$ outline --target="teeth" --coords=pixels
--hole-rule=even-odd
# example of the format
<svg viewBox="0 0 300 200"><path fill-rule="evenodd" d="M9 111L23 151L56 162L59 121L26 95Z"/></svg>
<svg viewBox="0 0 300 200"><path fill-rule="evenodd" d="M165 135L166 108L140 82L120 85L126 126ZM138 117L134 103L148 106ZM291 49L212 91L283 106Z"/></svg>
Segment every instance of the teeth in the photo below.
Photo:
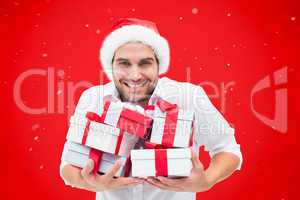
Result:
<svg viewBox="0 0 300 200"><path fill-rule="evenodd" d="M146 81L145 81L143 82L142 82L138 84L131 83L127 82L124 82L127 86L132 88L141 87L145 85Z"/></svg>

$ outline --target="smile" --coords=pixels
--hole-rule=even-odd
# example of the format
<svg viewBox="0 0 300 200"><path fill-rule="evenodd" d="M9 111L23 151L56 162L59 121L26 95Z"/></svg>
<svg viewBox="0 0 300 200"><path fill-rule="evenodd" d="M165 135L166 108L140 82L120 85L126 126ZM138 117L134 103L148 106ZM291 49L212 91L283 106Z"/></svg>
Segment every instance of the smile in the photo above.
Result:
<svg viewBox="0 0 300 200"><path fill-rule="evenodd" d="M122 82L128 87L131 88L137 88L145 86L147 82L147 80L145 80L145 81L137 83L134 83L127 81Z"/></svg>

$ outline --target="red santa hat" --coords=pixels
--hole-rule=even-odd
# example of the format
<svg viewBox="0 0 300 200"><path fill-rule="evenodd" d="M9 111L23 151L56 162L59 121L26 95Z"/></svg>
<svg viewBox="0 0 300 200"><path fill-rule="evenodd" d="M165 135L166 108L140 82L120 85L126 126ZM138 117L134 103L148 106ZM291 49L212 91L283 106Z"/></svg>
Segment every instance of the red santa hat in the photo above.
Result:
<svg viewBox="0 0 300 200"><path fill-rule="evenodd" d="M112 80L112 60L116 50L125 43L134 41L141 42L152 47L157 58L159 62L159 75L167 72L169 66L170 58L170 52L168 43L166 39L160 35L156 26L154 22L132 18L122 18L117 21L113 27L113 30L107 35L102 44L100 51L100 61L104 71L110 80Z"/></svg>

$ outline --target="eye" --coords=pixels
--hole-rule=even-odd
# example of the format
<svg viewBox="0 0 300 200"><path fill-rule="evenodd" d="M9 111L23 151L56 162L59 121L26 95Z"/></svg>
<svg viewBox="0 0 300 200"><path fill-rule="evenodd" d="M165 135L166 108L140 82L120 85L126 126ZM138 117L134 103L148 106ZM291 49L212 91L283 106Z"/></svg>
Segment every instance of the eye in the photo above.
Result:
<svg viewBox="0 0 300 200"><path fill-rule="evenodd" d="M143 61L138 64L143 67L145 66L148 66L154 64L150 61Z"/></svg>
<svg viewBox="0 0 300 200"><path fill-rule="evenodd" d="M119 65L127 67L130 66L130 63L125 61L121 62L119 62Z"/></svg>

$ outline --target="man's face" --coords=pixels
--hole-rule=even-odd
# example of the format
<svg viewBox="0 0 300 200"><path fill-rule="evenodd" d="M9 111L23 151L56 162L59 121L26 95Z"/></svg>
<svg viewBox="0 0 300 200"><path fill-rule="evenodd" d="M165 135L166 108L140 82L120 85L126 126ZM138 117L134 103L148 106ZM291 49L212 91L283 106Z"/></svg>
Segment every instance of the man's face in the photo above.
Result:
<svg viewBox="0 0 300 200"><path fill-rule="evenodd" d="M147 102L155 88L156 84L158 80L158 64L154 52L151 47L139 42L131 42L123 45L118 48L115 53L113 61L113 79L123 101L128 101L132 102L143 103Z"/></svg>

